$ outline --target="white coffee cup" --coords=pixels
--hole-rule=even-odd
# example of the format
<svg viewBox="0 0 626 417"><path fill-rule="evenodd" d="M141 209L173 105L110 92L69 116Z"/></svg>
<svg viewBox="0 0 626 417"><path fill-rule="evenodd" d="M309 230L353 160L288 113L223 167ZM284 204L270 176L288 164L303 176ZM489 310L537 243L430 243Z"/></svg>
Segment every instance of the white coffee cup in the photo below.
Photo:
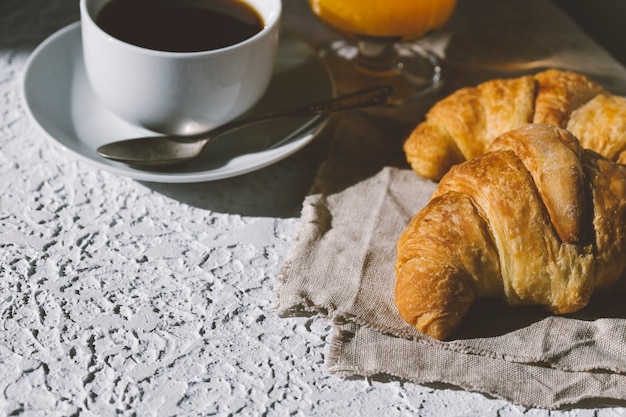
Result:
<svg viewBox="0 0 626 417"><path fill-rule="evenodd" d="M95 22L97 14L109 0L80 0L81 27L84 57L88 78L96 96L115 114L133 124L167 134L193 134L221 125L243 114L259 100L267 89L272 75L278 43L281 0L243 0L255 9L263 20L264 26L259 33L239 43L218 49L198 52L169 52L143 48L120 40L103 31Z"/></svg>

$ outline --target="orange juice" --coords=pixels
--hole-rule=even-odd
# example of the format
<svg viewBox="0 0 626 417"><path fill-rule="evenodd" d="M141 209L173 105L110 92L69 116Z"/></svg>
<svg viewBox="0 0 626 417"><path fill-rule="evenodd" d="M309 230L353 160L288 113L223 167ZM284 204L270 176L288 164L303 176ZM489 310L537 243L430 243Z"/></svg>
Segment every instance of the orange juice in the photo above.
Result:
<svg viewBox="0 0 626 417"><path fill-rule="evenodd" d="M456 5L456 0L309 0L312 9L318 17L343 33L350 35L362 35L378 37L396 37L405 40L411 40L418 39L431 30L439 28L444 25L452 13Z"/></svg>

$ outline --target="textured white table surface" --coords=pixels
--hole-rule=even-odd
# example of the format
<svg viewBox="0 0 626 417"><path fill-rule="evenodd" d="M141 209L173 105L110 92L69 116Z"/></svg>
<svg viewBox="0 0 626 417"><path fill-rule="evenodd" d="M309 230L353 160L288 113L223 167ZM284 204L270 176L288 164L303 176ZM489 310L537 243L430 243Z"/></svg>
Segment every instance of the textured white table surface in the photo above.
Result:
<svg viewBox="0 0 626 417"><path fill-rule="evenodd" d="M430 416L626 416L626 409L613 407L555 411L529 410L477 394L440 386L420 386L407 382L363 379L347 380L327 374L324 364L329 334L328 323L317 319L279 319L272 310L272 286L297 226L300 207L332 131L332 124L315 143L284 161L255 173L217 182L181 185L143 183L101 171L79 162L48 140L28 118L19 90L27 58L36 45L58 29L78 19L77 0L2 0L0 7L0 415L47 416L140 416L203 415ZM301 19L288 17L305 9L303 0L286 0L287 22L300 26Z"/></svg>

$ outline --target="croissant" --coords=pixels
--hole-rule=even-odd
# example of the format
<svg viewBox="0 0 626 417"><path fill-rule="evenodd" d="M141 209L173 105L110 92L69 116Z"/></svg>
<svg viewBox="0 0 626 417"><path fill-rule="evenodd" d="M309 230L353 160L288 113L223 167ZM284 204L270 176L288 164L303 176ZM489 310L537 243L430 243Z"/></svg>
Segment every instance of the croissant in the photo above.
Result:
<svg viewBox="0 0 626 417"><path fill-rule="evenodd" d="M414 129L404 144L405 155L413 170L425 178L437 181L454 165L483 154L494 139L501 134L529 123L544 123L566 128L578 138L583 148L591 149L612 160L626 164L626 98L612 95L587 77L577 73L552 69L537 74L508 79L495 79L473 87L462 88L435 104L426 115L425 120Z"/></svg>
<svg viewBox="0 0 626 417"><path fill-rule="evenodd" d="M564 129L549 124L528 124L498 137L482 156L455 166L441 179L430 201L410 222L397 243L395 303L402 318L422 332L437 339L445 339L453 333L472 304L478 299L504 299L508 305L541 305L556 315L575 312L588 304L592 293L613 287L626 273L626 168L590 150L582 149L577 138Z"/></svg>

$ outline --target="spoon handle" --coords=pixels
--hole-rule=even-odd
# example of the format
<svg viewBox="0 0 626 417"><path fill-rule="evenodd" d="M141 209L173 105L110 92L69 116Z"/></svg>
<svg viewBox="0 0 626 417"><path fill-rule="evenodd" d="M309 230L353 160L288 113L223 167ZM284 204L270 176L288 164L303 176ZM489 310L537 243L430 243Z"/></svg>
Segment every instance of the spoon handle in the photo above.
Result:
<svg viewBox="0 0 626 417"><path fill-rule="evenodd" d="M294 117L299 117L319 115L327 115L333 113L367 107L386 103L393 89L391 86L379 86L361 90L335 98L289 109L272 112L238 119L218 127L208 132L187 137L182 141L190 141L206 139L212 140L223 134L251 124L274 119Z"/></svg>
<svg viewBox="0 0 626 417"><path fill-rule="evenodd" d="M224 134L252 124L273 119L293 117L324 115L340 111L348 110L386 103L392 91L392 87L382 86L363 90L336 98L291 109L238 119L206 132L188 136L159 136L128 139L103 145L97 149L97 153L102 157L140 167L162 167L180 163L193 158L199 154L206 145Z"/></svg>
<svg viewBox="0 0 626 417"><path fill-rule="evenodd" d="M362 90L335 98L279 112L273 113L275 115L282 115L291 117L324 114L329 114L335 112L349 110L380 104L384 104L388 99L392 91L392 86L380 86ZM273 114L260 115L258 118L269 117Z"/></svg>

